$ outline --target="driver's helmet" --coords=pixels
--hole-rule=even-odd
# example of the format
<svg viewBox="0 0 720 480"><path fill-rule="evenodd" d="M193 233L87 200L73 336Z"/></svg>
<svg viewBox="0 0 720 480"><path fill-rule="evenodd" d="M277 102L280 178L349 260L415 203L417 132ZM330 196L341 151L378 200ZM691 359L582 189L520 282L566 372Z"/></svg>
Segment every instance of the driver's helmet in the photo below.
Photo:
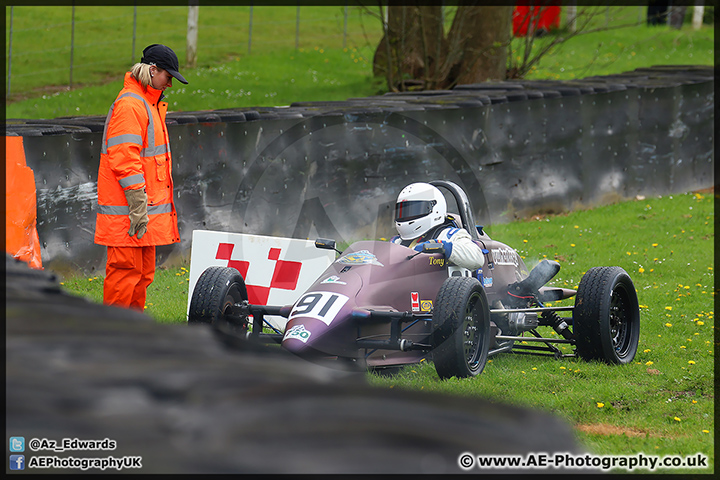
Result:
<svg viewBox="0 0 720 480"><path fill-rule="evenodd" d="M445 198L438 188L427 183L414 183L405 187L398 195L395 211L395 222L398 233L403 240L408 240L418 238L434 227L443 223L447 213L447 206Z"/></svg>

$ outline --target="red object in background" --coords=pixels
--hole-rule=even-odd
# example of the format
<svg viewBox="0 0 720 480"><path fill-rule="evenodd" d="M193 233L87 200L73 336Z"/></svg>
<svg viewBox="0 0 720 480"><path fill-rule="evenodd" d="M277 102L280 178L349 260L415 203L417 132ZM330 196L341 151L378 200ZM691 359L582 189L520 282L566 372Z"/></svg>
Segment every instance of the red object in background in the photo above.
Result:
<svg viewBox="0 0 720 480"><path fill-rule="evenodd" d="M527 36L530 25L532 25L532 32L543 31L548 31L560 27L560 2L556 1L541 2L519 1L516 6L513 12L513 35L517 37Z"/></svg>

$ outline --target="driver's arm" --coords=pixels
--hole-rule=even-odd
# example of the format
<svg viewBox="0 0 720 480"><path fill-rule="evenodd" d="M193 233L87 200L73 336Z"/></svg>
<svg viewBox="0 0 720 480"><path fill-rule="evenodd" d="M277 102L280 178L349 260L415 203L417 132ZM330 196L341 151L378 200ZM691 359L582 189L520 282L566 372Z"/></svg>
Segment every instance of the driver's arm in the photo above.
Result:
<svg viewBox="0 0 720 480"><path fill-rule="evenodd" d="M443 242L446 246L446 257L449 262L455 265L475 271L484 265L484 257L481 247L474 242L469 234L465 229L459 228L449 228L442 231L437 240Z"/></svg>

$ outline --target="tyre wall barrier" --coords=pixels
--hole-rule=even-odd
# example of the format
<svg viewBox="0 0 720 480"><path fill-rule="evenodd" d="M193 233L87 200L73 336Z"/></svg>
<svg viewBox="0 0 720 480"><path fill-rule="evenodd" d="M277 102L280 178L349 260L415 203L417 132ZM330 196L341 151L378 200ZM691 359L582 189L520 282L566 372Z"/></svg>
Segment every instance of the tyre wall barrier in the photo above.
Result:
<svg viewBox="0 0 720 480"><path fill-rule="evenodd" d="M392 217L396 195L407 183L437 179L453 180L465 189L474 206L477 223L488 225L538 213L551 213L608 203L641 195L663 195L710 187L714 184L714 73L711 66L665 66L573 81L508 81L458 86L452 90L392 94L334 102L300 102L284 107L168 113L169 134L174 161L175 200L179 218L182 243L158 248L158 260L162 265L189 258L193 230L199 229L300 238L331 237L341 242L367 238L388 238L394 234ZM50 120L7 120L6 135L23 135L27 162L36 175L38 228L44 266L59 271L79 269L87 273L104 268L105 248L92 243L97 205L96 184L104 117L69 117Z"/></svg>

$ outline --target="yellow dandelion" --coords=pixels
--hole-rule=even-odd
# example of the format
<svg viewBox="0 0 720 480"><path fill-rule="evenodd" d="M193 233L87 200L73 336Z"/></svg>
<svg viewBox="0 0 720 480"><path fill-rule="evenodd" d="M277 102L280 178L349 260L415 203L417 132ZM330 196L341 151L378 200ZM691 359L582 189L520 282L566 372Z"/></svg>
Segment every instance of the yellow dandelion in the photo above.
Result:
<svg viewBox="0 0 720 480"><path fill-rule="evenodd" d="M649 366L654 364L654 362L653 361L649 361L644 364L647 366Z"/></svg>
<svg viewBox="0 0 720 480"><path fill-rule="evenodd" d="M704 322L702 321L697 321L696 324L700 326L703 326L704 324Z"/></svg>
<svg viewBox="0 0 720 480"><path fill-rule="evenodd" d="M676 416L675 418L674 416L674 420L678 422L681 422L681 419L680 418Z"/></svg>
<svg viewBox="0 0 720 480"><path fill-rule="evenodd" d="M693 365L697 362L694 362L696 361L690 360L689 359L688 364Z"/></svg>
<svg viewBox="0 0 720 480"><path fill-rule="evenodd" d="M648 353L652 350L650 349L646 349L642 352L647 353Z"/></svg>
<svg viewBox="0 0 720 480"><path fill-rule="evenodd" d="M668 327L672 327L672 324L670 323L666 323L665 326Z"/></svg>
<svg viewBox="0 0 720 480"><path fill-rule="evenodd" d="M666 305L665 310L671 311L673 308L672 306L667 306Z"/></svg>
<svg viewBox="0 0 720 480"><path fill-rule="evenodd" d="M604 403L600 402L598 402L596 403L597 407L598 408L602 408L604 407Z"/></svg>
<svg viewBox="0 0 720 480"><path fill-rule="evenodd" d="M645 269L641 267L638 269L639 273L644 273Z"/></svg>

